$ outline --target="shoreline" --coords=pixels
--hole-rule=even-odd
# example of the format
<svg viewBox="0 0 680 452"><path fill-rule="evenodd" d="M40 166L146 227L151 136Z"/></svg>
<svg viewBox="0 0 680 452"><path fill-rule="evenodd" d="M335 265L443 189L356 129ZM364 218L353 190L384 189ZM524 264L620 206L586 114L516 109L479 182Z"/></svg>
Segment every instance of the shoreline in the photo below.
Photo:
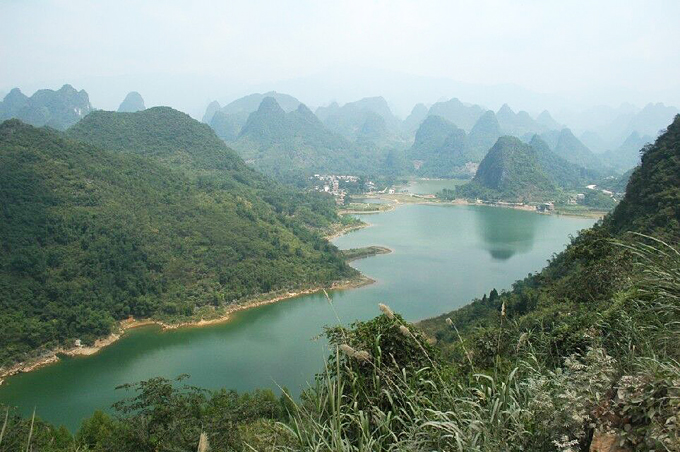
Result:
<svg viewBox="0 0 680 452"><path fill-rule="evenodd" d="M75 346L70 348L60 347L47 351L41 356L18 363L6 369L0 369L0 386L4 383L5 379L17 374L30 372L60 361L60 356L67 356L72 357L93 355L122 338L127 330L145 326L156 325L160 326L162 331L174 330L179 328L200 327L209 326L229 321L235 313L271 304L305 295L309 295L326 290L344 290L361 287L372 284L376 281L360 273L357 277L351 279L337 281L328 286L321 285L292 291L288 290L282 290L256 296L242 302L226 306L222 309L213 311L216 315L177 323L169 323L165 321L153 319L139 319L129 318L119 322L117 330L106 337L98 339L91 346Z"/></svg>
<svg viewBox="0 0 680 452"><path fill-rule="evenodd" d="M324 236L325 239L330 242L335 239L350 232L362 229L370 226L370 223L362 222L361 223L349 225L342 227L336 231L332 232L329 234ZM345 212L342 213L344 216Z"/></svg>
<svg viewBox="0 0 680 452"><path fill-rule="evenodd" d="M578 218L592 218L599 219L604 217L609 212L593 210L580 212L569 212L561 211L559 208L551 212L539 212L534 206L528 205L518 205L499 203L483 203L471 202L465 199L444 200L440 200L433 195L423 195L401 194L388 195L382 194L367 194L363 196L368 199L381 199L389 202L395 207L402 205L414 204L421 205L456 206L482 206L514 209L544 215L551 215ZM367 212L351 212L358 214ZM388 211L393 209L385 209Z"/></svg>

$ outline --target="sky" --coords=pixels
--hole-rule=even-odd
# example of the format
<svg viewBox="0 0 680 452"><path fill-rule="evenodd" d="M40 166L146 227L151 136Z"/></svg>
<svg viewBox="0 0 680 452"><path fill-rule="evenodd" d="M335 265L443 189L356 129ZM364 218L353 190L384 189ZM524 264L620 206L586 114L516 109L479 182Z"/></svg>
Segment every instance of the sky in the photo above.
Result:
<svg viewBox="0 0 680 452"><path fill-rule="evenodd" d="M0 0L0 90L5 93L16 86L29 95L38 88L58 88L65 83L87 91L96 108L115 109L129 90L139 91L148 105L170 105L200 118L208 102L215 99L224 104L247 93L274 90L288 92L313 107L336 100L341 103L367 96L383 95L400 115L405 116L416 102L432 103L450 96L496 108L507 102L516 109L581 108L599 104L617 105L627 101L641 106L652 101L680 106L680 2L675 0L618 1L496 1L374 0L312 1L182 1Z"/></svg>

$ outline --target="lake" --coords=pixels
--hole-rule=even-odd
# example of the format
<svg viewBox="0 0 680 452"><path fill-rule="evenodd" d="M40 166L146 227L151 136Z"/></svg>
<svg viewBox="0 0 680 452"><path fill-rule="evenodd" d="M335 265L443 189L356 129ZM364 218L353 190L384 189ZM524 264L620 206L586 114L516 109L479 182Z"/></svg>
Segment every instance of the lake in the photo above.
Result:
<svg viewBox="0 0 680 452"><path fill-rule="evenodd" d="M553 253L560 251L569 240L569 235L592 225L595 220L544 215L510 209L482 206L404 205L388 212L358 216L373 225L338 238L334 242L340 249L382 244L394 252L355 261L351 264L377 282L358 289L332 292L333 308L321 294L300 297L238 313L228 322L212 326L163 331L153 326L129 330L121 340L90 357L65 358L59 363L8 378L0 388L0 403L18 406L24 414L30 415L34 407L41 418L73 430L96 409L106 409L127 394L115 386L156 376L174 377L184 373L192 375L188 383L207 388L227 387L241 391L262 387L286 387L297 395L322 367L327 352L324 340L318 337L324 326L369 319L379 314L378 303L386 303L411 322L450 311L495 288L499 290L509 288L512 282L542 268Z"/></svg>

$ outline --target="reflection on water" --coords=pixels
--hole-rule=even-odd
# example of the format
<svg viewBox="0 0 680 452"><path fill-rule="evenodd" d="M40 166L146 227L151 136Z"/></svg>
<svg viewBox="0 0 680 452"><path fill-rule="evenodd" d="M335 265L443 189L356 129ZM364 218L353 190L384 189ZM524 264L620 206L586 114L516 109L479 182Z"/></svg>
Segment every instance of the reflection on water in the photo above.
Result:
<svg viewBox="0 0 680 452"><path fill-rule="evenodd" d="M494 260L508 260L515 254L529 252L533 247L536 234L536 228L541 217L514 210L485 207L476 209L475 213L476 229L483 242L484 246L489 252Z"/></svg>

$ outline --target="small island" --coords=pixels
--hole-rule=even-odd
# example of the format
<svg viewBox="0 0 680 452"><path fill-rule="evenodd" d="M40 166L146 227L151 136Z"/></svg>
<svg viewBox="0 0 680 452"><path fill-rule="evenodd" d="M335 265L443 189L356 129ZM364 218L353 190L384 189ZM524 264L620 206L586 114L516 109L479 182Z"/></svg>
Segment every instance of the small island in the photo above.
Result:
<svg viewBox="0 0 680 452"><path fill-rule="evenodd" d="M367 246L369 247L355 248L349 249L341 251L342 255L346 262L348 262L376 255L383 254L388 254L392 252L392 250L388 248L380 246Z"/></svg>

